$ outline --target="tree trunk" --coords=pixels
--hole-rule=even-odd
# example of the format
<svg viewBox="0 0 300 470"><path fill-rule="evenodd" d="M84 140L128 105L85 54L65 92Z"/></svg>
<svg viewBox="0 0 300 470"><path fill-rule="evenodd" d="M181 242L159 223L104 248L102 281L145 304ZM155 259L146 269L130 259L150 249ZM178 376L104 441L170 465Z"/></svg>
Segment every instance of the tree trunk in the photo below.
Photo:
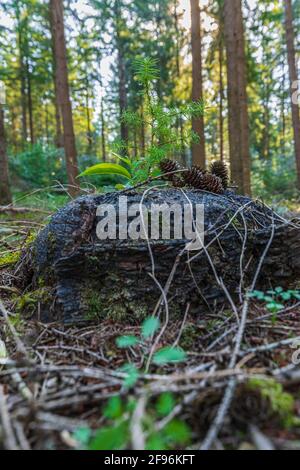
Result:
<svg viewBox="0 0 300 470"><path fill-rule="evenodd" d="M177 9L177 0L174 0L174 23L176 35L176 69L177 77L179 80L181 76L180 63L180 38L179 21ZM177 121L177 128L179 129L181 146L180 149L180 153L181 161L184 166L187 166L185 149L184 140L184 134L183 119L181 115L179 115Z"/></svg>
<svg viewBox="0 0 300 470"><path fill-rule="evenodd" d="M300 128L299 101L297 90L300 90L300 85L298 81L295 48L295 37L293 25L293 19L292 4L291 0L284 0L285 10L285 20L286 38L289 70L290 88L293 126L294 136L294 142L298 184L300 189Z"/></svg>
<svg viewBox="0 0 300 470"><path fill-rule="evenodd" d="M79 189L77 177L78 173L77 158L73 123L72 108L70 98L67 63L65 36L64 28L63 7L62 0L50 0L50 13L52 16L52 28L56 65L56 78L58 97L59 107L61 111L63 125L64 139L64 144L67 172L69 186L69 191L71 195L76 195Z"/></svg>
<svg viewBox="0 0 300 470"><path fill-rule="evenodd" d="M61 115L58 96L57 75L57 67L55 53L54 39L53 22L52 14L50 12L49 16L49 20L51 36L52 61L52 71L54 91L54 97L55 119L56 130L55 137L55 144L57 148L62 148L64 147L62 127L61 119Z"/></svg>
<svg viewBox="0 0 300 470"><path fill-rule="evenodd" d="M25 62L24 58L23 41L23 34L20 19L20 13L17 7L16 15L17 13L18 33L18 37L19 59L20 86L21 98L21 109L22 137L22 148L27 140L27 102L26 83Z"/></svg>
<svg viewBox="0 0 300 470"><path fill-rule="evenodd" d="M202 68L202 51L201 28L201 20L200 15L199 0L190 0L191 8L191 34L192 56L192 100L196 102L203 100L203 91ZM201 117L192 119L192 128L199 138L199 142L192 145L192 158L193 164L198 165L204 168L206 163L205 148L204 117L202 115Z"/></svg>
<svg viewBox="0 0 300 470"><path fill-rule="evenodd" d="M225 287L234 300L238 302L239 285L244 293L249 287L260 264L261 271L255 288L263 290L279 285L283 287L291 286L298 279L300 272L300 248L299 227L285 222L270 209L246 197L238 196L232 193L223 196L186 190L185 194L175 189L153 190L143 199L143 194L131 190L125 198L129 208L131 204L144 204L150 214L153 204L179 205L182 215L185 206L196 208L196 204L204 204L205 250L188 252L183 249L189 241L185 237L176 239L150 239L151 257L147 240L117 239L98 240L96 227L99 221L104 220L95 213L101 204L110 204L114 208L118 227L120 215L128 212L120 207L120 196L119 192L81 197L58 211L44 230L39 233L32 250L32 256L27 256L28 261L33 263L32 277L27 280L35 288L43 280L47 289L47 295L37 310L43 322L61 320L67 323L74 323L94 318L140 323L142 318L149 315L159 302L165 309L159 286L166 289L165 293L169 306L170 320L176 315L183 315L187 304L191 302L191 310L197 315L203 310L216 309L218 304L226 303ZM179 221L171 218L170 225L172 234L175 227L183 229L184 216ZM155 283L150 275L153 268L152 261L155 266ZM132 221L130 217L123 227L128 229ZM235 221L230 222L231 213L236 213ZM28 267L23 262L24 269L28 274Z"/></svg>
<svg viewBox="0 0 300 470"><path fill-rule="evenodd" d="M241 4L241 0L224 0L224 28L227 59L229 125L229 135L231 174L233 179L239 188L239 192L243 194L250 194L251 190L250 183L250 163L249 140L249 128L247 98L246 83L246 65L244 35L243 21Z"/></svg>
<svg viewBox="0 0 300 470"><path fill-rule="evenodd" d="M101 98L101 137L102 155L102 161L105 162L107 158L106 151L106 144L105 125L104 109L103 104L103 98Z"/></svg>
<svg viewBox="0 0 300 470"><path fill-rule="evenodd" d="M6 205L12 203L12 197L10 189L8 167L8 162L6 148L5 130L4 121L4 111L2 106L0 103L0 205Z"/></svg>
<svg viewBox="0 0 300 470"><path fill-rule="evenodd" d="M87 129L87 153L91 155L93 144L93 140L92 136L91 123L90 106L89 101L89 80L87 75L86 77L86 88L85 92L86 104L86 109Z"/></svg>
<svg viewBox="0 0 300 470"><path fill-rule="evenodd" d="M128 152L128 137L129 133L127 124L122 120L122 116L124 112L127 108L127 101L126 78L125 60L124 53L124 46L123 39L121 36L120 25L122 22L122 13L120 4L120 0L116 0L114 6L115 26L116 42L117 54L118 80L119 103L120 121L120 132L122 143L122 152L125 156Z"/></svg>
<svg viewBox="0 0 300 470"><path fill-rule="evenodd" d="M34 128L33 111L32 93L31 80L31 75L29 67L28 59L28 55L26 58L26 70L27 90L28 106L29 120L30 140L32 146L35 142Z"/></svg>
<svg viewBox="0 0 300 470"><path fill-rule="evenodd" d="M224 56L223 43L223 36L224 35L220 34L219 47L219 123L220 145L220 160L224 162L224 119L223 115L224 103L224 92L223 69Z"/></svg>
<svg viewBox="0 0 300 470"><path fill-rule="evenodd" d="M119 42L118 51L118 63L119 85L119 100L120 122L120 127L121 139L124 146L123 153L127 154L128 134L128 128L127 124L123 121L122 116L124 112L127 108L127 102L126 81L125 66L122 47Z"/></svg>

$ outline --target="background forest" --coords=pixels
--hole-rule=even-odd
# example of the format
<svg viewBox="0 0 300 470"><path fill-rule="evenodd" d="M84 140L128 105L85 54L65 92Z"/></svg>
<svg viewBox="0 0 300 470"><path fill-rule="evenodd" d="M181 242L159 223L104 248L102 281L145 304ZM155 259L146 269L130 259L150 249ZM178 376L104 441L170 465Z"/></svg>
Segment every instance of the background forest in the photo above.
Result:
<svg viewBox="0 0 300 470"><path fill-rule="evenodd" d="M137 79L134 62L145 58L156 64L158 74L153 81L153 93L165 110L183 106L192 100L204 100L205 110L203 118L178 115L172 125L182 144L167 149L166 153L187 164L196 163L203 165L219 158L230 164L232 179L244 193L250 193L250 167L252 194L274 202L286 199L293 208L297 202L297 179L296 164L298 160L298 184L300 179L299 109L297 101L297 67L299 56L300 18L300 3L287 0L252 0L236 2L185 0L113 0L66 1L58 13L64 17L54 19L53 13L62 2L41 0L5 0L0 3L0 77L7 101L3 107L10 178L13 194L68 182L63 147L67 146L67 159L76 157L80 171L100 161L116 161L114 152L127 154L132 158L147 157L147 144L151 138L150 126L143 119L146 98ZM61 86L60 44L56 48L53 21L64 21L68 72L68 87ZM5 159L1 156L2 203L10 202L9 190L5 190ZM98 186L112 184L114 179L98 177L88 181ZM191 127L199 137L198 142L191 143L186 139ZM64 103L68 103L69 93L72 107L69 116ZM64 110L69 127L64 130ZM77 184L77 180L69 175L69 183ZM140 116L142 125L136 122L136 116ZM293 114L291 103L292 93L294 97ZM3 142L1 154L6 150Z"/></svg>

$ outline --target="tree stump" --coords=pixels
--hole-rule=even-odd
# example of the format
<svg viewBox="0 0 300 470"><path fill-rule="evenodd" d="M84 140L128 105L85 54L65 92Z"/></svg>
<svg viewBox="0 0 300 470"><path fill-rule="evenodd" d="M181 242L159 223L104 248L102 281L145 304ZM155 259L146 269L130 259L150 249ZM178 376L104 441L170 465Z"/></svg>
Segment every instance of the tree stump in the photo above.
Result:
<svg viewBox="0 0 300 470"><path fill-rule="evenodd" d="M48 226L40 232L26 259L30 261L32 290L44 292L44 298L40 297L38 314L41 321L62 321L67 324L106 318L134 323L149 315L155 310L166 308L166 300L170 318L183 314L187 304L191 303L191 312L197 314L204 309L215 309L217 305L228 301L227 290L234 302L238 300L240 291L244 291L250 286L263 254L264 258L256 288L289 286L300 277L300 246L299 227L282 219L267 207L246 197L237 196L228 190L223 196L201 191L169 189L159 190L152 189L144 197L142 192L130 191L121 193L127 196L129 204L142 202L148 208L153 204L198 204L204 204L205 228L205 248L198 251L188 251L184 249L189 240L130 240L98 240L96 230L99 217L95 214L99 204L111 204L117 207L121 192L84 196L76 199L60 210L53 216ZM164 289L166 299L161 294Z"/></svg>

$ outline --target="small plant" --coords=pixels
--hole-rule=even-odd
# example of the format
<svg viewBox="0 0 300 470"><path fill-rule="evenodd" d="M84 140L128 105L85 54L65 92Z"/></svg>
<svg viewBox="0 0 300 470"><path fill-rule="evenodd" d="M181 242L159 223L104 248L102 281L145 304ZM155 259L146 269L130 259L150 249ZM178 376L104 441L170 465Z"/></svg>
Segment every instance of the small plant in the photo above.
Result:
<svg viewBox="0 0 300 470"><path fill-rule="evenodd" d="M132 335L124 335L117 338L116 343L117 347L125 349L137 346L149 349L149 342L160 326L158 318L152 316L147 318L146 318L142 325L140 337ZM155 352L150 362L159 365L164 365L170 363L177 363L186 359L186 353L181 348L175 347L163 347ZM127 374L124 381L124 386L129 388L135 385L140 375L139 371L134 364L127 363L120 369Z"/></svg>
<svg viewBox="0 0 300 470"><path fill-rule="evenodd" d="M284 308L283 302L295 299L300 300L300 290L289 290L285 291L282 287L277 287L273 290L270 290L265 293L261 291L256 290L249 293L248 296L250 298L254 298L258 300L266 303L266 307L270 312L274 314L273 320L276 321L277 317L276 316L277 313Z"/></svg>
<svg viewBox="0 0 300 470"><path fill-rule="evenodd" d="M131 427L132 417L136 407L137 403L136 399L130 398L123 400L118 396L113 396L108 401L103 411L103 415L106 420L106 425L93 433L91 429L87 428L80 428L73 434L73 438L77 441L80 447L87 450L117 450L130 448L131 434ZM171 419L164 424L158 431L156 425L157 421L167 417L172 411L176 404L175 398L173 394L167 392L160 395L145 410L142 422L143 431L145 438L145 446L147 450L166 450L185 447L189 444L191 437L191 431L188 425L184 422L178 419Z"/></svg>
<svg viewBox="0 0 300 470"><path fill-rule="evenodd" d="M143 103L143 113L127 110L122 114L122 120L128 127L136 130L144 128L148 130L149 138L143 153L132 158L128 155L126 143L120 141L115 146L116 152L112 153L114 157L118 159L121 163L100 163L86 169L78 176L105 175L110 175L123 176L127 181L126 186L121 185L117 185L117 189L121 189L132 186L146 180L150 177L155 177L160 175L159 164L163 159L181 149L183 144L187 146L192 142L198 141L199 137L191 131L185 131L183 136L179 136L175 126L176 121L180 118L190 119L192 117L198 117L204 114L204 106L203 102L194 102L183 105L178 108L167 108L164 104L159 102L157 97L154 91L155 83L158 78L158 69L155 60L148 58L135 60L135 78L139 85Z"/></svg>

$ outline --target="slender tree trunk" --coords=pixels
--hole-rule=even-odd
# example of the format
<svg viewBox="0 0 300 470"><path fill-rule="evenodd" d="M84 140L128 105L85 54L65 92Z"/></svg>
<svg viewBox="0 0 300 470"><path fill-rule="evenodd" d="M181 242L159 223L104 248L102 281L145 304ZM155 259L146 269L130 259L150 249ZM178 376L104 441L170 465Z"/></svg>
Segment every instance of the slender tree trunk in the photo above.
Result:
<svg viewBox="0 0 300 470"><path fill-rule="evenodd" d="M50 0L50 13L52 16L52 25L53 37L56 65L56 80L57 86L59 107L61 111L64 135L64 145L68 180L71 195L76 195L79 190L77 177L78 173L77 156L73 123L72 108L70 98L67 63L65 36L64 28L63 7L62 0Z"/></svg>
<svg viewBox="0 0 300 470"><path fill-rule="evenodd" d="M126 73L124 51L124 43L120 33L120 26L122 23L122 12L120 2L120 0L115 0L114 8L115 24L116 43L117 53L117 57L118 77L119 81L118 85L119 97L120 127L121 140L123 144L123 148L122 152L124 155L128 153L128 139L129 133L127 124L122 120L122 116L124 112L127 108L127 101L126 78Z"/></svg>
<svg viewBox="0 0 300 470"><path fill-rule="evenodd" d="M180 37L179 22L177 8L177 0L174 0L174 23L176 35L176 69L177 77L179 80L181 75L180 64ZM181 144L180 153L182 164L186 166L186 158L184 140L184 135L183 120L181 115L179 115L178 120L177 127L179 128L180 136L180 140Z"/></svg>
<svg viewBox="0 0 300 470"><path fill-rule="evenodd" d="M90 154L92 151L93 141L92 136L91 123L91 119L89 101L89 81L87 75L86 77L86 91L85 95L86 99L86 109L87 129L87 152Z"/></svg>
<svg viewBox="0 0 300 470"><path fill-rule="evenodd" d="M0 103L0 205L6 205L12 203L12 197L10 189L8 167L8 162L6 148L5 130L4 121L4 111L2 106Z"/></svg>
<svg viewBox="0 0 300 470"><path fill-rule="evenodd" d="M219 123L220 145L220 160L224 162L224 119L223 115L224 103L224 92L223 69L224 58L223 41L223 35L220 36L219 47Z"/></svg>
<svg viewBox="0 0 300 470"><path fill-rule="evenodd" d="M201 25L200 11L199 4L199 0L190 0L191 8L191 34L192 56L192 100L196 102L203 100L203 91L202 68L202 48ZM206 163L205 148L204 117L202 116L198 118L193 118L192 123L192 128L199 138L199 142L192 145L192 158L193 164L198 165L204 168Z"/></svg>
<svg viewBox="0 0 300 470"><path fill-rule="evenodd" d="M22 148L27 139L27 101L26 80L25 65L23 45L23 35L21 30L21 26L19 17L17 18L18 22L18 37L19 59L20 81L21 103L21 107L22 137ZM17 16L19 13L17 10Z"/></svg>
<svg viewBox="0 0 300 470"><path fill-rule="evenodd" d="M298 81L295 48L295 36L293 24L293 19L292 4L291 0L284 0L285 10L285 22L286 36L288 60L289 69L290 89L291 97L292 117L294 136L295 158L296 158L297 172L298 185L300 189L300 124L298 96L297 90L300 90L300 84Z"/></svg>
<svg viewBox="0 0 300 470"><path fill-rule="evenodd" d="M105 125L104 109L103 102L103 98L101 98L101 138L102 154L102 158L103 162L105 162L107 158L106 151L106 144Z"/></svg>
<svg viewBox="0 0 300 470"><path fill-rule="evenodd" d="M54 97L55 119L56 130L55 135L55 144L57 148L62 148L64 147L62 127L62 122L60 108L59 104L58 95L57 78L56 80L57 73L56 69L57 69L55 52L54 41L53 20L51 12L49 15L49 20L51 36L52 61L52 71L54 91Z"/></svg>
<svg viewBox="0 0 300 470"><path fill-rule="evenodd" d="M30 140L32 146L35 142L34 128L33 115L33 109L32 94L31 79L31 75L29 67L28 58L27 56L26 61L26 69L27 89L28 106L29 120Z"/></svg>
<svg viewBox="0 0 300 470"><path fill-rule="evenodd" d="M246 83L246 65L244 35L243 21L241 4L241 0L224 0L224 33L227 57L228 106L229 112L229 138L230 152L231 174L233 179L238 186L241 193L250 195L251 191L250 180L250 162L249 139L249 128L247 98Z"/></svg>
<svg viewBox="0 0 300 470"><path fill-rule="evenodd" d="M123 54L123 49L121 45L119 40L118 53L118 62L119 84L119 99L120 121L120 128L121 138L124 145L124 153L127 153L128 137L128 128L127 124L123 121L122 116L124 112L127 108L127 100L126 83L126 79L125 66Z"/></svg>
<svg viewBox="0 0 300 470"><path fill-rule="evenodd" d="M286 118L285 91L285 79L286 81L285 72L285 63L283 63L282 66L282 70L281 91L281 122L282 126L281 139L281 151L283 158L286 154L285 144L286 142Z"/></svg>

